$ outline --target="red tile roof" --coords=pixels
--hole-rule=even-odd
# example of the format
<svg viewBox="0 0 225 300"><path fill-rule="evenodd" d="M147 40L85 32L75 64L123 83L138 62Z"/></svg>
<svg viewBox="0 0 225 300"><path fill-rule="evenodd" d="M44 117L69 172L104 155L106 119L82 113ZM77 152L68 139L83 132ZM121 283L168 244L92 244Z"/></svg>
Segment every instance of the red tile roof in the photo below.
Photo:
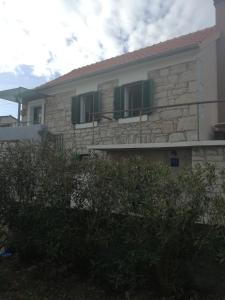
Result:
<svg viewBox="0 0 225 300"><path fill-rule="evenodd" d="M216 32L216 27L211 27L196 32L185 35L150 46L138 50L105 60L73 70L72 71L53 80L41 86L41 88L54 86L55 85L60 84L68 80L71 80L90 75L93 75L99 72L104 71L110 70L111 68L124 66L130 63L136 62L159 55L165 54L170 51L184 48L200 44L204 41L214 33Z"/></svg>

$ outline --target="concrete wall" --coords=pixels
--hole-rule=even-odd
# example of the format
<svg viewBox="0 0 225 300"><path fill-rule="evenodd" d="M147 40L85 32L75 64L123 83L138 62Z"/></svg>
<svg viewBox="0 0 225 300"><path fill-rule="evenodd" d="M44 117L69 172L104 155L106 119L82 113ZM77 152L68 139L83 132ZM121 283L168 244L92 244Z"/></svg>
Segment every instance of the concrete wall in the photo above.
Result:
<svg viewBox="0 0 225 300"><path fill-rule="evenodd" d="M41 139L39 132L45 128L43 125L32 125L34 126L24 127L0 127L0 141L6 141L25 140L29 140L40 141Z"/></svg>

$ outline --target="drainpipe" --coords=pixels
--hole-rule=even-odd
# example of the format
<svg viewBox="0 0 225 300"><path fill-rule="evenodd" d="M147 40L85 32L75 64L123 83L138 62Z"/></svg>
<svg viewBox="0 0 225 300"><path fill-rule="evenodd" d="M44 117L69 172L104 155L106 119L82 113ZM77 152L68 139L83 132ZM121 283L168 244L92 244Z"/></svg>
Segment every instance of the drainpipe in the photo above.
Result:
<svg viewBox="0 0 225 300"><path fill-rule="evenodd" d="M225 100L225 0L214 0L214 2L216 13L216 27L220 33L220 37L217 42L217 82L218 100ZM220 123L225 122L225 103L220 103L219 101L218 106L218 122Z"/></svg>
<svg viewBox="0 0 225 300"><path fill-rule="evenodd" d="M196 73L197 79L197 101L198 103L204 101L203 96L203 82L202 78L203 74L202 65L202 60L200 55L198 55L197 62L197 75ZM197 104L197 139L199 142L201 138L200 135L200 112L203 107L199 104Z"/></svg>

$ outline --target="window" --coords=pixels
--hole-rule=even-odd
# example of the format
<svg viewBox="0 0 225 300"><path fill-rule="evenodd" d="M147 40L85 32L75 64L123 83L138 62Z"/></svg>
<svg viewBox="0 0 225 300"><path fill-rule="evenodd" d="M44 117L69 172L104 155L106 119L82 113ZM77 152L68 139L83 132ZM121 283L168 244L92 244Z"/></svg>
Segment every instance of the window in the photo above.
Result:
<svg viewBox="0 0 225 300"><path fill-rule="evenodd" d="M33 124L41 124L42 118L42 107L40 106L36 106L38 107L33 107Z"/></svg>
<svg viewBox="0 0 225 300"><path fill-rule="evenodd" d="M33 100L29 102L28 103L28 116L27 120L29 125L34 124L44 124L44 111L45 103L44 99L41 99L37 100Z"/></svg>
<svg viewBox="0 0 225 300"><path fill-rule="evenodd" d="M89 123L95 121L99 119L99 115L98 117L97 113L100 112L100 96L99 92L92 92L84 94L72 98L72 124Z"/></svg>
<svg viewBox="0 0 225 300"><path fill-rule="evenodd" d="M140 115L140 111L142 115L143 114L149 113L148 110L153 104L153 80L148 80L144 81L141 81L122 86L115 88L114 93L114 118L117 119L127 117L134 117Z"/></svg>
<svg viewBox="0 0 225 300"><path fill-rule="evenodd" d="M93 121L94 105L94 94L89 94L81 96L80 101L80 119L81 123L87 123Z"/></svg>
<svg viewBox="0 0 225 300"><path fill-rule="evenodd" d="M127 117L131 117L136 116L140 114L141 103L140 101L142 97L142 86L140 83L136 83L129 86L125 86L125 91L124 89L125 95L124 96L125 102L125 108L124 106L125 111L124 115Z"/></svg>

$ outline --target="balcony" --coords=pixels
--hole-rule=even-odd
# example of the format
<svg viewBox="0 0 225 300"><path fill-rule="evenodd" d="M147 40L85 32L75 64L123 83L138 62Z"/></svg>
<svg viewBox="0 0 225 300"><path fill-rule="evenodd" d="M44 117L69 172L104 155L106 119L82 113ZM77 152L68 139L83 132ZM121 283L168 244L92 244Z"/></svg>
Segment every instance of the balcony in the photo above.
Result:
<svg viewBox="0 0 225 300"><path fill-rule="evenodd" d="M136 109L134 118L125 110L116 112L123 116L115 119L115 111L105 111L94 113L88 118L93 121L89 123L74 124L73 129L73 134L76 144L74 143L78 150L85 152L85 149L92 150L108 150L129 148L160 147L172 147L179 145L183 147L194 144L203 144L207 141L215 145L216 140L223 140L218 143L224 143L224 134L220 137L214 133L217 131L221 131L221 127L225 129L225 123L218 125L218 103L225 101L214 100L208 101L176 103L169 105L164 105L151 107L144 109Z"/></svg>

